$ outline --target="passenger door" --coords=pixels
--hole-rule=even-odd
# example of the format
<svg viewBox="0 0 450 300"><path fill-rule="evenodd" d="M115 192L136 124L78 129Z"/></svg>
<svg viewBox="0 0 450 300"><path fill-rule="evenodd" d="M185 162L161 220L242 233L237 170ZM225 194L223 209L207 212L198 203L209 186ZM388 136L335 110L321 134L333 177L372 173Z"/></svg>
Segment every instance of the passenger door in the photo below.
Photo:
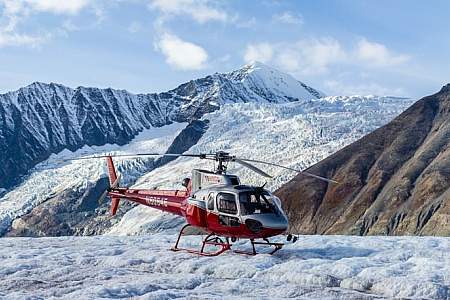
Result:
<svg viewBox="0 0 450 300"><path fill-rule="evenodd" d="M238 208L236 196L234 193L221 192L217 194L216 201L217 210L219 213L219 224L223 226L238 227L240 226L238 215Z"/></svg>

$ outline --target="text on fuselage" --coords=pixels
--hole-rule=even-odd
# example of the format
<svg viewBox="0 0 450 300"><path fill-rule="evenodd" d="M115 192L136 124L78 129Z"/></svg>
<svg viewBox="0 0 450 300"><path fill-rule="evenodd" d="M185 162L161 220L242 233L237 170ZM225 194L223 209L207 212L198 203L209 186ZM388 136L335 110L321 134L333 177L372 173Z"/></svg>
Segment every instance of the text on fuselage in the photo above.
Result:
<svg viewBox="0 0 450 300"><path fill-rule="evenodd" d="M169 199L165 198L158 197L152 196L147 196L145 202L146 200L147 205L152 206L158 206L167 207L167 200Z"/></svg>

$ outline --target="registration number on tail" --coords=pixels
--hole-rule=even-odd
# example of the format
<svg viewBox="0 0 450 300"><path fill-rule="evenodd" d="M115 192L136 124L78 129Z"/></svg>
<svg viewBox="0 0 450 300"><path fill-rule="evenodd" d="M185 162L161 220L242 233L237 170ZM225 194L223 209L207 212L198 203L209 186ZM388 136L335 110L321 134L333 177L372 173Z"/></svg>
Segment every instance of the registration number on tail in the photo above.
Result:
<svg viewBox="0 0 450 300"><path fill-rule="evenodd" d="M167 207L167 198L163 198L151 196L147 196L149 197L146 197L146 203L150 206L158 206Z"/></svg>

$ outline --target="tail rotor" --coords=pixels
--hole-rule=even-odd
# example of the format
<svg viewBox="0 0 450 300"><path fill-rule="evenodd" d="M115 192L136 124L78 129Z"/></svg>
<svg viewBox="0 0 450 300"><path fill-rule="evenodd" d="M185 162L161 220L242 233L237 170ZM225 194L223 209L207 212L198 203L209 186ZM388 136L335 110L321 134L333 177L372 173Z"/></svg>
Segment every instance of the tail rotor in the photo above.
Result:
<svg viewBox="0 0 450 300"><path fill-rule="evenodd" d="M120 180L121 178L121 176L120 173L112 185L110 185L108 189L106 189L98 199L98 204L101 205L104 201L108 194L112 188L116 188L119 187Z"/></svg>

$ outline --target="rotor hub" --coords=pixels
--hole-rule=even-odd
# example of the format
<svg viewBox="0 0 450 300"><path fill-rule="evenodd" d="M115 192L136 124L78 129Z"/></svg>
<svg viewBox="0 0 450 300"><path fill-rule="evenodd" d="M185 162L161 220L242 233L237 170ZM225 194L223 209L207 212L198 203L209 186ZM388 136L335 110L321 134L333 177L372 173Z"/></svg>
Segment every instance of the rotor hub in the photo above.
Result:
<svg viewBox="0 0 450 300"><path fill-rule="evenodd" d="M222 151L219 151L215 153L215 158L214 158L218 163L217 170L216 168L216 173L221 174L225 174L227 169L227 163L233 159L233 157L228 154L230 153Z"/></svg>

